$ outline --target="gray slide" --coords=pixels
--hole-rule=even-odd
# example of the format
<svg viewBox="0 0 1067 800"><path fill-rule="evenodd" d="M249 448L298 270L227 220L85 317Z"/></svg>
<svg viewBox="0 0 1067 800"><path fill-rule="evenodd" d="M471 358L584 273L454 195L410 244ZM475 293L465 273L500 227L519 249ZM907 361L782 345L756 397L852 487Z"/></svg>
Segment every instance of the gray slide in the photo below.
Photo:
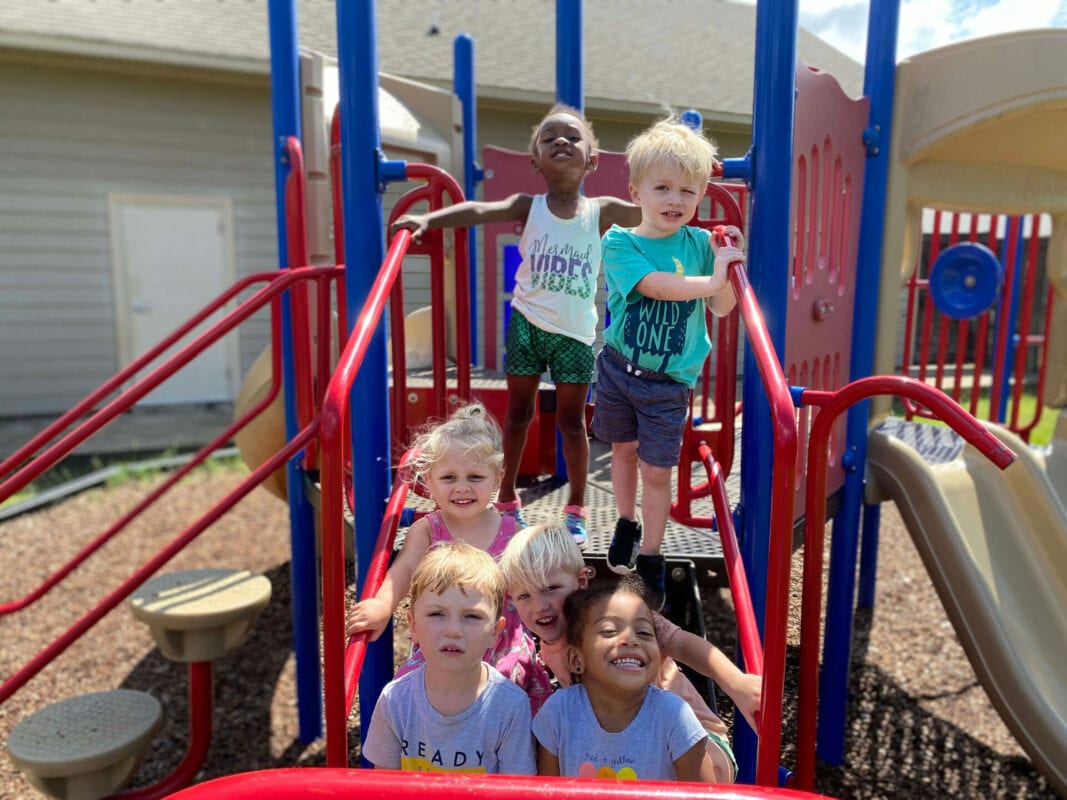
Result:
<svg viewBox="0 0 1067 800"><path fill-rule="evenodd" d="M990 430L1019 455L1017 461L1002 471L949 430L890 418L871 431L868 443L868 489L871 501L894 500L979 679L1003 719L1032 760L1061 794L1067 797L1067 512L1045 473L1043 461L1017 436L991 425Z"/></svg>

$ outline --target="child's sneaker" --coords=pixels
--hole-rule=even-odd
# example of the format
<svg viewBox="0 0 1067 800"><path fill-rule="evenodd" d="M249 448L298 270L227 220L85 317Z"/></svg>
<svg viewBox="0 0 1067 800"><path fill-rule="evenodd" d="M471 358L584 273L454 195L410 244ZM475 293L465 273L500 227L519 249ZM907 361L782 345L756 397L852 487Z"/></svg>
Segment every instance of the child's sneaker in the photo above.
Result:
<svg viewBox="0 0 1067 800"><path fill-rule="evenodd" d="M628 574L635 569L637 557L640 547L642 531L640 523L636 521L620 518L617 522L612 540L608 550L606 559L608 568L619 574Z"/></svg>
<svg viewBox="0 0 1067 800"><path fill-rule="evenodd" d="M510 516L514 518L516 522L516 530L520 530L529 526L522 513L521 501L517 499L516 500L503 502L498 501L493 503L498 512L504 515Z"/></svg>
<svg viewBox="0 0 1067 800"><path fill-rule="evenodd" d="M636 557L636 572L640 576L655 599L657 605L651 610L656 611L662 610L665 600L665 558L661 555L647 555L641 554Z"/></svg>
<svg viewBox="0 0 1067 800"><path fill-rule="evenodd" d="M588 537L585 524L586 512L585 507L576 505L566 505L564 508L564 524L570 534L575 542L580 548L585 546Z"/></svg>

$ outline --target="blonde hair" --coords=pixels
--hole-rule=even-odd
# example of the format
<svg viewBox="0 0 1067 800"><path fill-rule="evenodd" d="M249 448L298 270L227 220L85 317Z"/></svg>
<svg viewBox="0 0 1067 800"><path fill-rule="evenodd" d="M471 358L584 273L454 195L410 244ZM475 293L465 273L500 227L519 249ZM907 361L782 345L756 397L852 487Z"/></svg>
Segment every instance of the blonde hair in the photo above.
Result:
<svg viewBox="0 0 1067 800"><path fill-rule="evenodd" d="M544 123L548 118L557 114L567 114L576 118L580 123L590 144L590 154L598 153L599 143L594 133L592 124L581 111L564 103L555 103L550 109L532 129L529 148L532 154L537 157L541 129Z"/></svg>
<svg viewBox="0 0 1067 800"><path fill-rule="evenodd" d="M652 167L659 165L679 167L688 180L705 184L711 177L717 151L716 145L705 137L702 132L693 130L672 115L656 123L632 139L627 146L626 155L630 173L630 184L637 186Z"/></svg>
<svg viewBox="0 0 1067 800"><path fill-rule="evenodd" d="M512 593L519 589L542 588L549 583L548 574L558 569L575 576L585 565L581 551L568 530L560 523L531 526L515 533L500 558L499 564L504 576L506 585Z"/></svg>
<svg viewBox="0 0 1067 800"><path fill-rule="evenodd" d="M448 420L433 427L419 435L412 446L418 453L411 461L412 476L416 479L422 479L446 453L455 448L461 449L465 454L478 460L486 466L500 472L503 467L502 434L499 426L482 404L475 402L458 408Z"/></svg>
<svg viewBox="0 0 1067 800"><path fill-rule="evenodd" d="M426 592L440 594L454 586L466 595L468 590L478 593L487 599L495 610L494 620L502 616L505 588L503 575L495 560L486 552L464 542L454 542L436 546L426 553L420 561L412 576L409 592L409 608Z"/></svg>

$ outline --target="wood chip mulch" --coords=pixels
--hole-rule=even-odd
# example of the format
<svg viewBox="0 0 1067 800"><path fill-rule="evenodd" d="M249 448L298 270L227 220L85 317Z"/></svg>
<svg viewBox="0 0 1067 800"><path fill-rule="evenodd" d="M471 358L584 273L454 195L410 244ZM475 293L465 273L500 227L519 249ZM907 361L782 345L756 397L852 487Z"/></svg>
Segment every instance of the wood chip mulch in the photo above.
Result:
<svg viewBox="0 0 1067 800"><path fill-rule="evenodd" d="M817 790L839 798L1056 798L994 711L968 663L894 507L884 507L876 609L858 614L851 670L851 699L844 766L819 765ZM215 730L211 751L197 781L248 770L324 764L323 740L299 741L291 643L288 512L282 501L258 489L172 561L165 571L202 566L225 566L263 572L273 582L273 598L248 642L215 663ZM122 687L148 691L161 701L167 718L133 784L142 787L165 777L182 759L187 741L186 675L184 666L166 661L123 603L0 707L0 739L3 743L21 718L48 703L74 694ZM245 470L226 467L196 471L157 507L122 532L62 584L31 607L0 620L0 677L6 679L138 566L240 481ZM21 597L142 497L157 477L89 491L0 525L0 572L4 577L0 601ZM705 598L710 635L729 654L734 646L727 599ZM0 759L0 799L39 797L4 754ZM783 764L792 761L791 718L786 720ZM786 686L786 709L795 714L795 679ZM724 717L732 716L727 697L719 703ZM790 646L790 663L796 663L796 647Z"/></svg>

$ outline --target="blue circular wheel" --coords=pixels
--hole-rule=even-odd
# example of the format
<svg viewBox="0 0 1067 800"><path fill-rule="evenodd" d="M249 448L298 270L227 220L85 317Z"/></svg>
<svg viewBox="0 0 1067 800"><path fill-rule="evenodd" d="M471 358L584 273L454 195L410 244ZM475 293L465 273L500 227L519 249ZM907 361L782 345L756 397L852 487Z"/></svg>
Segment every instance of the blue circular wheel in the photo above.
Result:
<svg viewBox="0 0 1067 800"><path fill-rule="evenodd" d="M979 315L990 309L998 298L1004 282L1004 268L997 256L986 246L976 243L959 243L944 250L935 261L929 276L929 291L936 308L954 319L968 319Z"/></svg>

